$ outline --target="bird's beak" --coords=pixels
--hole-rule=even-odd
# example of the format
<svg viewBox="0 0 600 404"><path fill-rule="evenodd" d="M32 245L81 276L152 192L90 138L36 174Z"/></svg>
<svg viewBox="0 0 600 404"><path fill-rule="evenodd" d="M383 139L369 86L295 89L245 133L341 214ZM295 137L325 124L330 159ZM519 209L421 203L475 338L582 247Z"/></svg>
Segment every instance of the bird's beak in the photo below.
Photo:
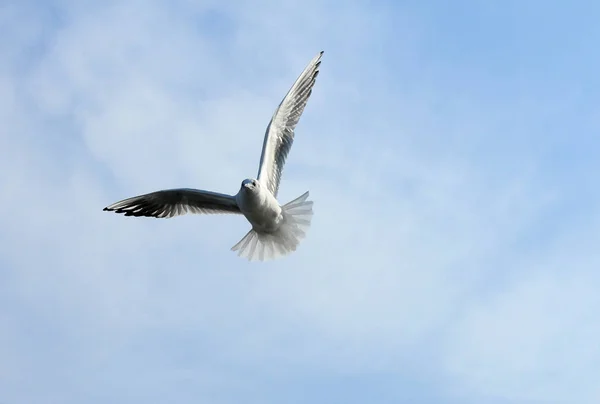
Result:
<svg viewBox="0 0 600 404"><path fill-rule="evenodd" d="M251 183L250 185L250 183L247 183L245 184L244 185L245 188L250 188Z"/></svg>

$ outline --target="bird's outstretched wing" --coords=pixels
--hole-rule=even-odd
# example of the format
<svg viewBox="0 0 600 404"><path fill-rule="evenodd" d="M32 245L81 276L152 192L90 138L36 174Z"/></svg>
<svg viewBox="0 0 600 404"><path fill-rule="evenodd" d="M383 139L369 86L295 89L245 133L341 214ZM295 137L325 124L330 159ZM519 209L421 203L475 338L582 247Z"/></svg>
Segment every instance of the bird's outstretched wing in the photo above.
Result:
<svg viewBox="0 0 600 404"><path fill-rule="evenodd" d="M318 73L323 50L318 55L314 57L298 78L286 95L276 110L267 128L264 140L258 175L258 180L267 187L276 198L278 191L281 175L286 159L294 139L294 130L306 105L308 99L311 94Z"/></svg>
<svg viewBox="0 0 600 404"><path fill-rule="evenodd" d="M229 195L200 190L183 188L177 189L164 190L129 198L115 203L103 209L105 211L112 211L130 216L140 216L162 218L168 218L188 213L209 214L223 214L221 213L237 214L241 213L234 197Z"/></svg>

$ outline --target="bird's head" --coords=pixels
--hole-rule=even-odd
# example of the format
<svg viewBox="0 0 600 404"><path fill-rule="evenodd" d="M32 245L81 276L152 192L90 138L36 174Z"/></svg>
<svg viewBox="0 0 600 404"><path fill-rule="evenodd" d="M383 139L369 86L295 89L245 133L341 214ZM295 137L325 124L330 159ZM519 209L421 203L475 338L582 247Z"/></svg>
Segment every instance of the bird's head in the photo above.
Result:
<svg viewBox="0 0 600 404"><path fill-rule="evenodd" d="M244 190L256 190L260 187L260 183L255 179L246 179L242 182L241 186L241 189Z"/></svg>

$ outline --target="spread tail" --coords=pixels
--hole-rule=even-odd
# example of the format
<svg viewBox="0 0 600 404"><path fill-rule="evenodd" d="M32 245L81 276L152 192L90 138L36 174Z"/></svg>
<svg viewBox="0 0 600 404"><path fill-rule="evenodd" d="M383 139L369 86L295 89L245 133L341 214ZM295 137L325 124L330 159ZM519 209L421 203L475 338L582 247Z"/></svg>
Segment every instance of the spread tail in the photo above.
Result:
<svg viewBox="0 0 600 404"><path fill-rule="evenodd" d="M238 251L238 256L246 258L250 261L258 260L263 261L274 259L284 256L296 250L297 246L305 236L307 231L310 226L313 213L312 208L314 202L305 200L310 196L308 191L301 196L282 206L283 222L277 231L270 233L258 233L252 229L235 245L230 249L233 251Z"/></svg>

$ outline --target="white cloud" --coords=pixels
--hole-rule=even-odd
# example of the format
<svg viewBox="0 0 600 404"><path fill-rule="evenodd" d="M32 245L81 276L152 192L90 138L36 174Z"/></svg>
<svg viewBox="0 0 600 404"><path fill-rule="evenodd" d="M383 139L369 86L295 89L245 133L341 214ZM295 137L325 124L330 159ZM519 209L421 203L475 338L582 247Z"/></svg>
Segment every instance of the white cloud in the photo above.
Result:
<svg viewBox="0 0 600 404"><path fill-rule="evenodd" d="M474 391L486 395L495 395L512 400L530 400L534 402L567 402L592 403L600 400L600 392L595 376L600 353L597 342L600 332L600 325L596 309L600 303L597 291L600 284L600 278L597 274L598 256L589 252L597 242L597 220L593 220L584 231L579 227L567 236L558 236L550 253L545 250L529 256L511 269L509 279L503 282L499 289L476 299L457 323L447 346L447 366L451 373L465 385L459 390Z"/></svg>

